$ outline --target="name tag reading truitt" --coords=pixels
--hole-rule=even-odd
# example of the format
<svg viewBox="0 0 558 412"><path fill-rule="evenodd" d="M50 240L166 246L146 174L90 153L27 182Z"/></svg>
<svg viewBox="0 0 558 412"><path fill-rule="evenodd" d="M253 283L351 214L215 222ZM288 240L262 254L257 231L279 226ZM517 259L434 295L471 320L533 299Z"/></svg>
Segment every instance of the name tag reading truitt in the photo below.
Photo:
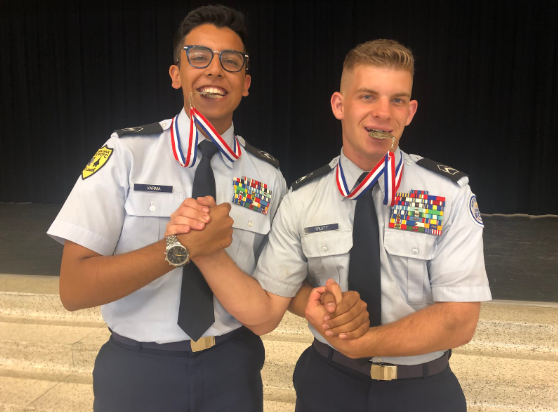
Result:
<svg viewBox="0 0 558 412"><path fill-rule="evenodd" d="M166 186L151 184L134 184L134 191L138 191L157 192L161 192L172 193L173 189L173 186Z"/></svg>
<svg viewBox="0 0 558 412"><path fill-rule="evenodd" d="M304 233L307 234L336 230L340 229L339 228L339 226L336 222L335 224L330 224L326 225L316 226L304 228Z"/></svg>

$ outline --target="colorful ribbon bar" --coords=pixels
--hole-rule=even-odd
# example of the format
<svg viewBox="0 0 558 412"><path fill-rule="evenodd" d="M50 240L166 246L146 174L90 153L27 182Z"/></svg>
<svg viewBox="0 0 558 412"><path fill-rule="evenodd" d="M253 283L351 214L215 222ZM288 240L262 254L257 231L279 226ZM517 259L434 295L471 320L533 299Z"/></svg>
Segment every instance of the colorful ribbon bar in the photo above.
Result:
<svg viewBox="0 0 558 412"><path fill-rule="evenodd" d="M256 180L245 177L239 178L235 177L233 180L234 193L232 202L236 204L257 212L267 215L269 210L269 205L271 201L272 191L268 189L267 185Z"/></svg>
<svg viewBox="0 0 558 412"><path fill-rule="evenodd" d="M395 203L392 207L388 226L394 229L411 231L436 235L441 235L442 231L445 203L445 197L431 196L425 191L412 190L408 193L397 193L395 197Z"/></svg>

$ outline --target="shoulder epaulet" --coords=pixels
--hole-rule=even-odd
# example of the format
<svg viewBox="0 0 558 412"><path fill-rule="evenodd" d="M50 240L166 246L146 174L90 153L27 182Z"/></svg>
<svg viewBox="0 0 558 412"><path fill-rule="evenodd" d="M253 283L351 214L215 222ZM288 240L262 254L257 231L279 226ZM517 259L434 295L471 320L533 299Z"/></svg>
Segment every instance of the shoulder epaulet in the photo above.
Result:
<svg viewBox="0 0 558 412"><path fill-rule="evenodd" d="M274 166L274 167L279 168L280 164L278 160L268 153L262 150L256 148L252 146L244 139L243 138L245 145L245 149L259 159L269 163Z"/></svg>
<svg viewBox="0 0 558 412"><path fill-rule="evenodd" d="M448 178L457 184L461 178L469 176L468 175L454 168L426 158L421 159L416 161L416 164L433 172L441 175Z"/></svg>
<svg viewBox="0 0 558 412"><path fill-rule="evenodd" d="M117 134L119 138L129 134L138 135L148 135L159 134L165 130L159 122L156 122L151 124L134 127L125 128L123 129L116 130L113 132Z"/></svg>
<svg viewBox="0 0 558 412"><path fill-rule="evenodd" d="M332 168L330 164L326 164L318 169L300 178L294 182L291 186L293 191L296 190L307 183L314 179L324 175L328 173L332 170Z"/></svg>

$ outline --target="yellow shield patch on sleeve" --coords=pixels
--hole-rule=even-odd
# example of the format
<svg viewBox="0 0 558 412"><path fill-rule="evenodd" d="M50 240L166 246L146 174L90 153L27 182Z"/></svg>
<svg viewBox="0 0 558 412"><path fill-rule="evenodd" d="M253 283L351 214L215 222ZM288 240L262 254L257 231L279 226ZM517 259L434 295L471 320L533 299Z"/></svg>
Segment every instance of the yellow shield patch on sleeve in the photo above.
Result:
<svg viewBox="0 0 558 412"><path fill-rule="evenodd" d="M104 166L108 161L112 154L114 149L110 148L106 145L97 151L90 161L86 166L82 172L82 179L86 179L94 174Z"/></svg>

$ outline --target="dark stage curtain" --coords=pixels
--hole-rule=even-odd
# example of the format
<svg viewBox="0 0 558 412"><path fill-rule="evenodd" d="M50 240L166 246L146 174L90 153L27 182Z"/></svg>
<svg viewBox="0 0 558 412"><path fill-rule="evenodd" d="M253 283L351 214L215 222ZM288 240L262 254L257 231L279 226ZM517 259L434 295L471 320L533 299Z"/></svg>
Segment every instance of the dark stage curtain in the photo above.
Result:
<svg viewBox="0 0 558 412"><path fill-rule="evenodd" d="M419 112L402 137L401 148L436 160L468 173L483 213L558 214L558 192L556 188L558 144L558 2L488 1L389 2L369 1L219 1L244 11L250 20L249 52L253 79L249 97L245 98L235 116L236 131L252 143L279 158L288 183L336 157L341 146L341 126L331 113L329 98L338 88L344 55L357 43L376 38L395 38L412 49L416 57L414 97L419 101ZM170 118L182 108L182 94L171 88L167 70L172 62L172 35L187 12L205 2L193 1L122 2L117 0L42 2L0 2L0 202L62 203L86 163L115 129L139 125Z"/></svg>

